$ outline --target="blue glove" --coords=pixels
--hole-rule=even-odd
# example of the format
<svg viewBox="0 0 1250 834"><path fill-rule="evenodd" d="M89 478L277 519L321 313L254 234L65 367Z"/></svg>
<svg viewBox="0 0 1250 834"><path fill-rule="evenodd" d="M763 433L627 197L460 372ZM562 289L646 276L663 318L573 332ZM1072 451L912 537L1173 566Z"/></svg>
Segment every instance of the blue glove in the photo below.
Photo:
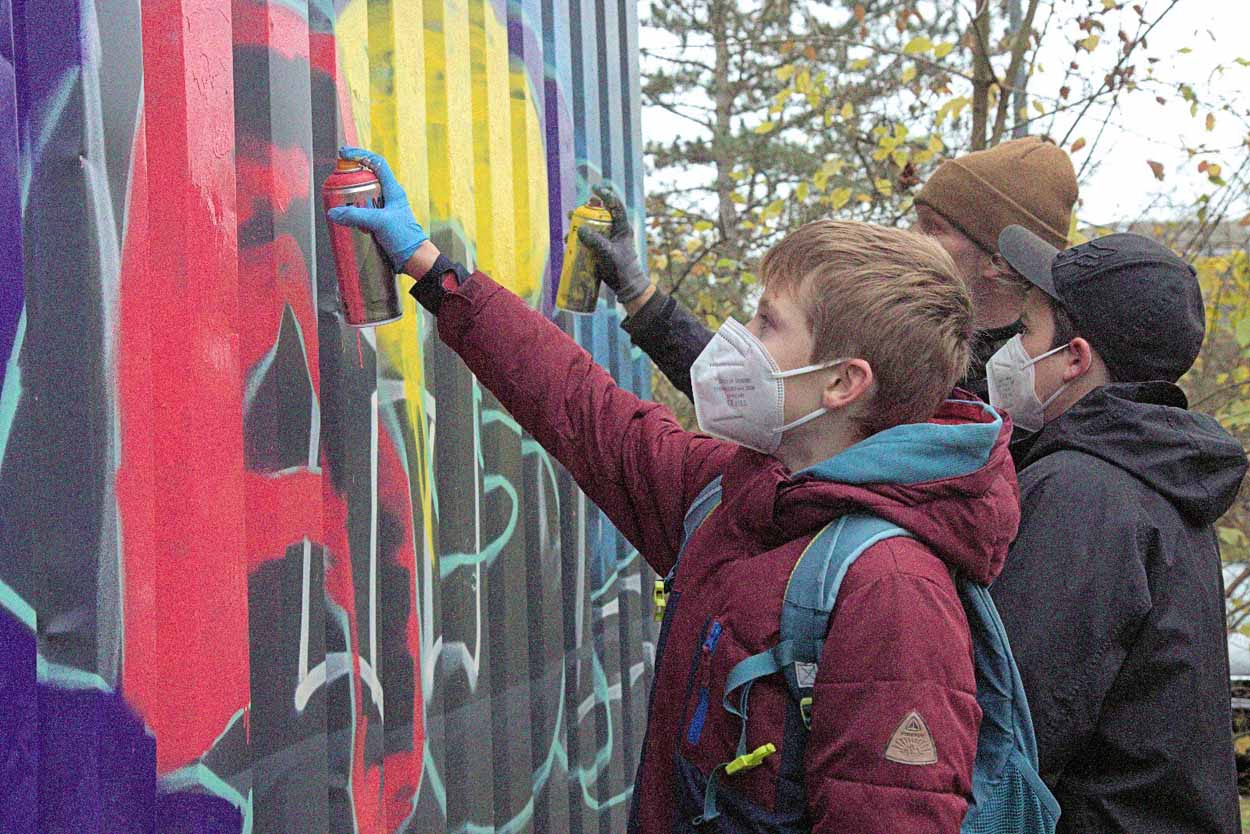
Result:
<svg viewBox="0 0 1250 834"><path fill-rule="evenodd" d="M414 217L406 193L382 156L360 148L342 147L339 151L340 158L361 162L375 173L380 182L383 206L379 208L364 208L352 206L339 206L330 209L327 214L330 222L370 232L387 255L394 269L399 273L416 250L430 238Z"/></svg>

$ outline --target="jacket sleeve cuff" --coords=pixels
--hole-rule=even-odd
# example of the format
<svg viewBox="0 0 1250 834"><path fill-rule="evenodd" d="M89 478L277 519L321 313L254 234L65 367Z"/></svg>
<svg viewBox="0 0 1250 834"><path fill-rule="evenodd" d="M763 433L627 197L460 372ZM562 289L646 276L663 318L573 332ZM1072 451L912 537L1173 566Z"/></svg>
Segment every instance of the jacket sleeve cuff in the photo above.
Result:
<svg viewBox="0 0 1250 834"><path fill-rule="evenodd" d="M436 315L438 314L445 296L466 282L470 276L468 270L461 264L440 253L428 271L416 281L409 291L412 296L427 309Z"/></svg>
<svg viewBox="0 0 1250 834"><path fill-rule="evenodd" d="M657 288L651 298L635 313L624 320L621 325L625 331L630 334L635 344L652 328L669 318L676 303L674 299Z"/></svg>

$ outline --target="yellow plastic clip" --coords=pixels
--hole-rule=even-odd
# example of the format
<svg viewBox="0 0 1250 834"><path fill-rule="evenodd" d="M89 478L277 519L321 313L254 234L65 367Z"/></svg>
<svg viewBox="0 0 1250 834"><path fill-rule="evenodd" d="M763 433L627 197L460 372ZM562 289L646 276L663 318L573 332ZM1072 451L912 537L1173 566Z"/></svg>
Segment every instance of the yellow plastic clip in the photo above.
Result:
<svg viewBox="0 0 1250 834"><path fill-rule="evenodd" d="M667 603L668 594L665 587L665 583L663 579L656 579L654 585L653 595L654 611L654 618L656 622L662 621Z"/></svg>
<svg viewBox="0 0 1250 834"><path fill-rule="evenodd" d="M810 730L811 726L813 698L809 696L801 699L799 704L801 716L806 728Z"/></svg>
<svg viewBox="0 0 1250 834"><path fill-rule="evenodd" d="M776 746L772 743L766 743L750 753L738 757L726 764L725 773L729 776L756 768L762 763L764 759L776 752Z"/></svg>

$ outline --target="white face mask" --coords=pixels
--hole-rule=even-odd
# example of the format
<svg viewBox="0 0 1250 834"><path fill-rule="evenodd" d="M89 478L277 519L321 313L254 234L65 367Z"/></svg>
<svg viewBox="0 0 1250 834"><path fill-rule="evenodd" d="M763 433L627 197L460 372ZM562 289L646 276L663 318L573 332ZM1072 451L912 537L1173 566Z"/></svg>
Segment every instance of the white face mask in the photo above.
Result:
<svg viewBox="0 0 1250 834"><path fill-rule="evenodd" d="M784 379L831 367L847 360L839 359L785 371L780 370L762 343L737 320L727 319L691 367L692 390L698 425L703 432L767 454L773 454L779 447L784 433L824 414L828 409L820 408L788 424L784 423Z"/></svg>
<svg viewBox="0 0 1250 834"><path fill-rule="evenodd" d="M1015 425L1028 432L1039 432L1045 423L1044 411L1071 383L1064 383L1044 402L1040 401L1035 390L1035 364L1045 358L1068 348L1067 343L1031 359L1023 346L1021 336L1017 335L1008 340L987 362L987 376L990 405L1009 413Z"/></svg>

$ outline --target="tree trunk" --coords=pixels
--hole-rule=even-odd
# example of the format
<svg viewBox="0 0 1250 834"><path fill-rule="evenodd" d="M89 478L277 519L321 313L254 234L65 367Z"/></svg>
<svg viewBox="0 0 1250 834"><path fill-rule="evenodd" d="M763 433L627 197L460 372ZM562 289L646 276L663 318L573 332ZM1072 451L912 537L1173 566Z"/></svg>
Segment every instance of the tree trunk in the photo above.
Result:
<svg viewBox="0 0 1250 834"><path fill-rule="evenodd" d="M732 111L735 92L731 85L729 66L730 62L729 29L730 5L736 0L712 0L709 21L714 42L715 58L712 96L715 104L715 117L712 145L712 155L716 170L716 191L718 202L718 217L722 237L736 254L737 209L732 199L734 183L730 176L734 162L732 147Z"/></svg>
<svg viewBox="0 0 1250 834"><path fill-rule="evenodd" d="M993 79L992 68L989 61L990 15L990 0L977 0L978 5L977 14L973 21L973 55L974 59L971 144L971 150L981 150L987 146L987 131L989 112L989 92Z"/></svg>

